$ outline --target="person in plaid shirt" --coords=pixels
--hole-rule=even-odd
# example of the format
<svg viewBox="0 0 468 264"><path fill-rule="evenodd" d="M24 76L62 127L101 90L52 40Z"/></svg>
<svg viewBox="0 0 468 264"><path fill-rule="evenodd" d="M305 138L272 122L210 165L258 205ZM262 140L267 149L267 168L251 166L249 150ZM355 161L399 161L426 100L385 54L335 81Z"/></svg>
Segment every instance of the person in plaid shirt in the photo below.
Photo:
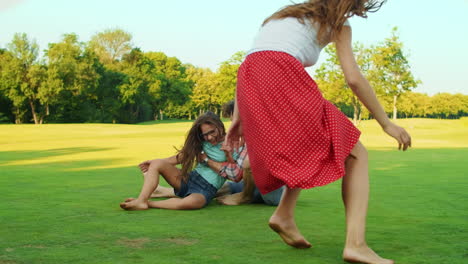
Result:
<svg viewBox="0 0 468 264"><path fill-rule="evenodd" d="M229 155L230 155L231 151L228 150L228 161L222 163L222 166L219 172L219 175L225 178L234 182L238 182L242 180L243 176L243 166L244 162L248 156L247 155L247 150L246 146L244 146L240 148L238 152L238 156L236 160L230 159Z"/></svg>
<svg viewBox="0 0 468 264"><path fill-rule="evenodd" d="M233 149L223 149L226 153L227 161L222 163L216 162L212 160L204 153L200 153L199 160L204 160L209 167L215 171L218 171L219 175L229 180L218 191L216 195L218 202L225 205L238 205L248 203L262 203L275 206L279 204L282 194L284 190L284 186L278 189L264 195L261 194L255 184L251 172L247 151L247 147L244 144L232 157ZM159 186L152 195L151 198L168 197L174 197L174 192L172 188ZM223 117L231 117L234 109L234 100L232 100L223 106Z"/></svg>

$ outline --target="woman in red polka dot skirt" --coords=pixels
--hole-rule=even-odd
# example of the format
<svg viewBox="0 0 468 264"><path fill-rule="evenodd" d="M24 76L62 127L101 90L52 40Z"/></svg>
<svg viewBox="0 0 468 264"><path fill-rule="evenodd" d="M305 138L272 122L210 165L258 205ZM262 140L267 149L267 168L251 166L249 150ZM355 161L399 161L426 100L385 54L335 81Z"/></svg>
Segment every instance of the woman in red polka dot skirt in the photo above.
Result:
<svg viewBox="0 0 468 264"><path fill-rule="evenodd" d="M245 141L249 148L251 167L256 184L262 193L267 193L283 185L287 186L281 202L269 221L270 227L279 234L286 243L296 248L310 248L310 244L297 229L294 218L294 210L300 190L328 184L342 178L342 195L345 206L347 230L343 257L345 261L367 263L393 263L392 260L382 258L366 245L365 228L369 192L367 154L365 147L359 141L360 132L337 108L323 98L315 82L306 72L304 68L315 64L322 49L331 42L335 43L338 57L348 85L373 115L385 132L397 140L400 149L406 150L411 144L411 138L406 131L389 120L368 82L361 74L353 55L351 41L351 27L347 19L354 15L365 17L367 12L377 11L381 7L382 2L359 0L312 0L304 3L287 6L265 20L246 59L241 66L238 73L237 102L233 121L225 144L236 147Z"/></svg>

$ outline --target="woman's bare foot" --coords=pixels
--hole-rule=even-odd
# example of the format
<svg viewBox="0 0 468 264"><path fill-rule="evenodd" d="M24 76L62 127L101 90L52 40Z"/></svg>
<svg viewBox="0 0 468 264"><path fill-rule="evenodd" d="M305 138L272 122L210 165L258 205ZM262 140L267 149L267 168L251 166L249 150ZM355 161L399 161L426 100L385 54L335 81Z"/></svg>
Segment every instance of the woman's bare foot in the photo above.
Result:
<svg viewBox="0 0 468 264"><path fill-rule="evenodd" d="M216 198L219 203L225 205L238 205L246 203L248 201L244 201L243 198L242 193L234 193L236 194L227 195L219 197Z"/></svg>
<svg viewBox="0 0 468 264"><path fill-rule="evenodd" d="M348 262L353 263L378 264L393 264L394 262L393 260L387 259L382 258L379 256L371 249L366 245L363 246L359 247L345 247L344 251L343 252L343 259Z"/></svg>
<svg viewBox="0 0 468 264"><path fill-rule="evenodd" d="M148 204L146 201L142 202L137 199L131 198L127 198L124 203L120 203L120 207L125 210L147 210L148 208Z"/></svg>
<svg viewBox="0 0 468 264"><path fill-rule="evenodd" d="M311 244L301 235L295 223L292 219L283 219L277 216L273 215L269 221L269 225L271 229L278 233L285 243L293 247L301 249L310 248Z"/></svg>

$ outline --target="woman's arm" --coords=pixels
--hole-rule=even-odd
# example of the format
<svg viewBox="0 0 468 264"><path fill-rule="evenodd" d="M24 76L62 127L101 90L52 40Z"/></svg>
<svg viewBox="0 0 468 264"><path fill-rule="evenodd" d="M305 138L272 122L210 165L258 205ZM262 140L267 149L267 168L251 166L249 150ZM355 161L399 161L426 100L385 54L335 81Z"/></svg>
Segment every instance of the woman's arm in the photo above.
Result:
<svg viewBox="0 0 468 264"><path fill-rule="evenodd" d="M213 160L209 159L210 158L206 155L207 154L203 152L199 154L199 157L198 157L201 162L206 164L209 167L216 172L220 171L222 167L223 162L217 162Z"/></svg>
<svg viewBox="0 0 468 264"><path fill-rule="evenodd" d="M226 136L225 140L223 144L223 147L229 147L233 149L238 149L242 146L244 145L243 130L241 123L240 116L238 108L237 94L236 93L235 99L234 112L232 118L232 122L230 127L226 135Z"/></svg>
<svg viewBox="0 0 468 264"><path fill-rule="evenodd" d="M335 40L336 45L337 55L344 73L346 82L359 99L373 115L383 129L384 128L391 123L388 117L376 96L374 91L367 80L362 74L357 64L352 50L351 33L351 27L347 26L344 26L336 41Z"/></svg>
<svg viewBox="0 0 468 264"><path fill-rule="evenodd" d="M206 165L216 172L222 177L230 180L235 182L239 182L243 177L243 167L244 161L247 156L246 148L242 148L241 152L236 160L233 160L231 153L225 150L226 154L228 158L226 162L217 162L213 160L209 159L209 158L204 152L199 154L199 160L204 161L206 160Z"/></svg>
<svg viewBox="0 0 468 264"><path fill-rule="evenodd" d="M351 27L345 25L335 41L336 45L337 55L339 60L347 83L354 93L372 114L377 121L386 133L395 138L399 144L399 149L403 148L405 151L411 144L411 138L407 131L391 122L377 98L374 91L367 80L362 74L356 62L352 49Z"/></svg>

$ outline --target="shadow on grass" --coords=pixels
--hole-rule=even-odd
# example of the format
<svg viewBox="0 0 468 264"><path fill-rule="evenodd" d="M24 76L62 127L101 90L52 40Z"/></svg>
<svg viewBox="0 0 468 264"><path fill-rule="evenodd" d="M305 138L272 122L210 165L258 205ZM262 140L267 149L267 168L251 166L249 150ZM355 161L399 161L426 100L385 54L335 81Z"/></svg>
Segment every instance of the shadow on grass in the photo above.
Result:
<svg viewBox="0 0 468 264"><path fill-rule="evenodd" d="M2 197L0 220L2 227L0 234L0 260L22 263L135 263L210 263L315 263L319 264L342 263L340 256L344 238L344 216L340 193L340 182L302 192L297 206L296 215L298 224L304 234L315 245L309 250L297 250L284 245L280 238L267 227L267 222L275 207L259 205L222 206L213 201L209 206L202 210L186 211L150 210L143 212L129 212L121 210L118 205L124 198L137 195L141 188L142 178L136 167L96 169L64 172L69 169L87 168L120 162L114 159L46 163L39 165L7 165L1 167L0 190ZM394 258L400 263L444 263L459 264L466 263L466 236L468 204L466 190L468 183L466 158L468 153L466 149L417 149L402 153L397 151L370 150L371 197L368 221L368 238L373 248L384 256ZM78 149L59 149L48 152L57 155ZM99 151L99 149L77 148L86 151ZM9 153L2 152L3 157Z"/></svg>
<svg viewBox="0 0 468 264"><path fill-rule="evenodd" d="M29 159L35 159L49 157L62 156L79 153L84 153L102 151L107 151L115 148L102 148L82 147L77 148L64 148L44 150L12 151L0 151L0 166L9 162L14 161Z"/></svg>

